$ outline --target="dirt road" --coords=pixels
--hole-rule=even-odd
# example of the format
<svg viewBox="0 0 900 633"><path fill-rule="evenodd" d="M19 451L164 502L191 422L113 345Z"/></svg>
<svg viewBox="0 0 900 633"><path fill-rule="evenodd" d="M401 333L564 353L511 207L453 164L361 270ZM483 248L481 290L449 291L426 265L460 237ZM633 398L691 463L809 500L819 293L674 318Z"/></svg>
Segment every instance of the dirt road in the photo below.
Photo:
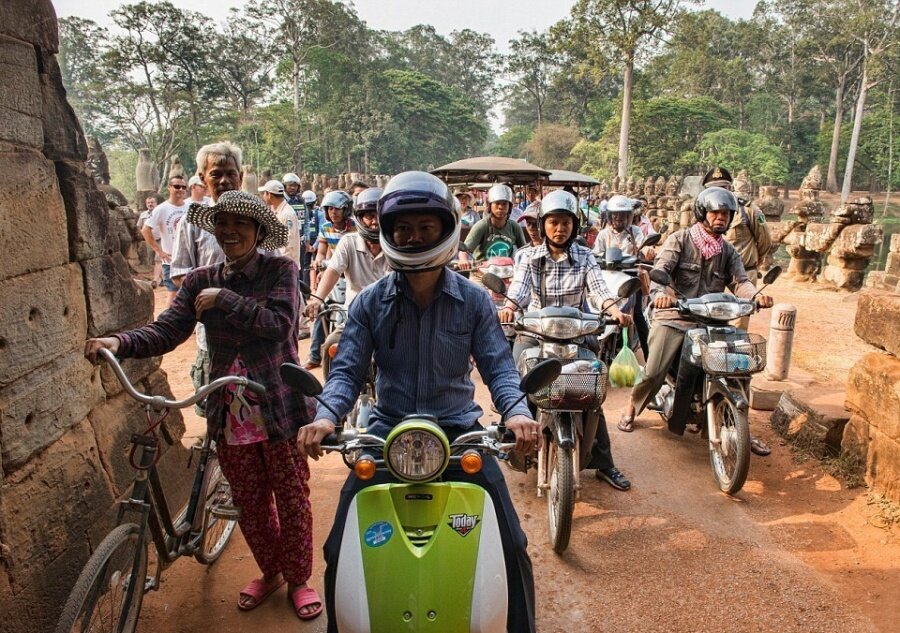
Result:
<svg viewBox="0 0 900 633"><path fill-rule="evenodd" d="M505 473L528 539L536 580L538 629L543 633L682 631L894 632L900 619L900 544L895 531L880 529L865 489L847 490L812 460L799 465L768 427L768 415L753 413L752 431L771 442L775 450L770 458L753 458L749 480L736 500L718 493L712 480L705 446L697 436L675 437L664 430L656 414L644 413L634 434L619 433L613 426L628 394L613 390L605 404L617 463L635 484L630 493L617 492L584 473L582 497L577 505L572 541L564 556L556 556L547 544L546 503L534 495L535 474ZM198 631L325 631L325 619L303 624L293 615L283 591L251 613L239 612L235 604L239 589L259 572L239 532L223 555L210 569L184 559L164 573L162 589L146 598L141 630L163 633ZM817 291L781 281L771 294L800 307L795 363L822 381L842 383L853 362L867 347L852 336L853 295ZM348 472L337 456L329 456L311 467L316 556L331 524L337 492ZM194 353L190 342L163 359L174 390L179 396L191 390L186 372ZM765 333L769 315L755 316L752 329ZM321 589L323 566L318 557L312 584ZM488 410L488 392L479 382L478 401ZM197 432L199 420L189 418L188 429Z"/></svg>

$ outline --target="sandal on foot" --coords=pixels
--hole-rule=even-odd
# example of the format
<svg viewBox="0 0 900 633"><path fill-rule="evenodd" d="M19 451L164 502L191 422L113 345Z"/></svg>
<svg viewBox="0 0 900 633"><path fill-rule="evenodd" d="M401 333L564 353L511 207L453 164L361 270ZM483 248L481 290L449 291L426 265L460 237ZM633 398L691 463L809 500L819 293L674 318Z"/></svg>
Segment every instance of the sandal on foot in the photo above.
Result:
<svg viewBox="0 0 900 633"><path fill-rule="evenodd" d="M311 620L319 616L323 610L323 604L319 595L315 589L308 587L299 588L293 592L290 597L297 617L303 620ZM302 607L307 607L317 605L313 610L305 613L301 612Z"/></svg>
<svg viewBox="0 0 900 633"><path fill-rule="evenodd" d="M266 598L283 585L285 581L280 575L278 579L270 583L261 578L254 579L239 593L238 608L245 611L252 610L261 604ZM244 596L248 597L253 601L249 603L245 603L240 600Z"/></svg>
<svg viewBox="0 0 900 633"><path fill-rule="evenodd" d="M771 447L766 443L762 439L753 437L750 441L750 448L751 452L759 456L768 456L771 452Z"/></svg>
<svg viewBox="0 0 900 633"><path fill-rule="evenodd" d="M630 415L623 414L620 419L619 423L617 425L618 429L623 432L633 432L634 428L634 415L628 416Z"/></svg>

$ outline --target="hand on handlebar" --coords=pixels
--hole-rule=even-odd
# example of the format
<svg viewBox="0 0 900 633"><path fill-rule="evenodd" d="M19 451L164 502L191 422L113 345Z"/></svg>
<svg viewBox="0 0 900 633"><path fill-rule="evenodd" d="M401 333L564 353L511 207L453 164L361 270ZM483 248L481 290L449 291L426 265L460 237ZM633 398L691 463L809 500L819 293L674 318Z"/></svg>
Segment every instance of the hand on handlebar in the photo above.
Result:
<svg viewBox="0 0 900 633"><path fill-rule="evenodd" d="M99 350L104 348L109 350L115 355L120 347L120 339L113 337L106 337L104 338L95 338L86 340L84 355L92 364L98 364L98 354Z"/></svg>
<svg viewBox="0 0 900 633"><path fill-rule="evenodd" d="M308 318L312 319L316 317L323 304L318 298L314 296L310 296L310 299L306 306L304 310L304 315Z"/></svg>
<svg viewBox="0 0 900 633"><path fill-rule="evenodd" d="M657 309L665 309L670 308L676 305L676 298L666 295L660 295L655 298L654 303L654 307Z"/></svg>
<svg viewBox="0 0 900 633"><path fill-rule="evenodd" d="M528 454L535 450L540 448L541 439L540 426L535 420L523 415L514 415L505 422L505 425L508 430L512 431L516 439L516 446L515 450L524 454Z"/></svg>
<svg viewBox="0 0 900 633"><path fill-rule="evenodd" d="M324 453L321 448L321 443L324 438L335 432L335 424L326 419L319 419L311 423L300 428L297 439L298 448L300 453L303 457L310 457L314 460L318 460Z"/></svg>
<svg viewBox="0 0 900 633"><path fill-rule="evenodd" d="M756 303L758 308L770 308L773 306L774 302L773 298L766 295L761 294L756 297Z"/></svg>
<svg viewBox="0 0 900 633"><path fill-rule="evenodd" d="M501 323L513 323L515 320L515 311L512 307L505 306L498 312L498 316Z"/></svg>

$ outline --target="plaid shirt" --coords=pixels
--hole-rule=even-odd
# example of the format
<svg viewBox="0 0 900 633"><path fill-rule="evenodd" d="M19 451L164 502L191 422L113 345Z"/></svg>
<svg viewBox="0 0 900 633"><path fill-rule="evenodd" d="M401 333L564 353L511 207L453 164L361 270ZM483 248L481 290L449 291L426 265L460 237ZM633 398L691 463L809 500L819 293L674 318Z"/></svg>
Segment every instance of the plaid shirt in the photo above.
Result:
<svg viewBox="0 0 900 633"><path fill-rule="evenodd" d="M227 374L238 353L248 369L248 377L266 386L267 390L260 400L269 440L275 442L293 438L300 427L310 421L311 411L304 397L284 384L278 370L283 362L299 363L297 350L298 270L295 263L283 257L257 253L241 271L226 274L224 264L200 268L188 273L171 306L159 315L156 321L143 327L116 335L121 342L118 356L140 358L161 355L175 348L190 336L197 321L194 308L195 299L204 288L221 288L213 308L205 311L200 319L206 328L210 354L210 381ZM224 392L220 389L209 394L207 405L207 424L210 437L218 437L224 418Z"/></svg>
<svg viewBox="0 0 900 633"><path fill-rule="evenodd" d="M518 262L507 295L520 305L525 306L526 300L530 299L527 309L532 312L548 306L582 308L588 295L598 297L602 303L613 298L603 279L601 270L589 249L573 242L570 246L566 256L557 262L550 257L545 243L534 247L530 254ZM546 296L541 300L541 277L542 271L545 278Z"/></svg>

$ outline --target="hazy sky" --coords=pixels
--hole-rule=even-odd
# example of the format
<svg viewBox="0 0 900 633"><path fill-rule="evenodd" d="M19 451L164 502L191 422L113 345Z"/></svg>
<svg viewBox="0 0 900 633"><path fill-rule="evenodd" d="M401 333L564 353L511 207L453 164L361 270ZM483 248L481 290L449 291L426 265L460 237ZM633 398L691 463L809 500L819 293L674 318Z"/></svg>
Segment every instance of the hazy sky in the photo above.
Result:
<svg viewBox="0 0 900 633"><path fill-rule="evenodd" d="M417 24L425 23L434 25L439 32L446 35L454 30L466 28L489 33L494 37L500 50L505 51L509 40L521 29L545 29L566 15L574 2L570 0L553 1L541 0L355 0L354 5L358 14L372 28L390 30L403 30ZM59 17L75 15L93 20L103 25L109 25L108 13L112 9L126 3L120 0L53 0ZM227 13L228 8L245 4L244 0L172 0L174 5L209 14L212 18ZM707 0L705 5L733 18L749 18L756 3L752 0Z"/></svg>

